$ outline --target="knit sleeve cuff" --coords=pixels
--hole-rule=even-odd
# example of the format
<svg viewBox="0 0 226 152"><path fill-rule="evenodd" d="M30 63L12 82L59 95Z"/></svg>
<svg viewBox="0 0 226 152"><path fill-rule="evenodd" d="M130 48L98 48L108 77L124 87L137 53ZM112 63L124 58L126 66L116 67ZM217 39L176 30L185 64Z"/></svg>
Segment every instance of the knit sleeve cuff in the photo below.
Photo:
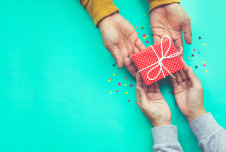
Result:
<svg viewBox="0 0 226 152"><path fill-rule="evenodd" d="M96 27L98 27L99 22L106 17L116 12L119 12L119 10L114 4L112 0L88 0L90 1L82 2L80 1L84 8L86 9L93 20Z"/></svg>
<svg viewBox="0 0 226 152"><path fill-rule="evenodd" d="M217 128L220 128L219 124L216 121L211 114L212 113L209 113L205 114L196 119L189 124L191 125L189 125L194 134L198 140L198 141L202 140L211 135L219 129Z"/></svg>
<svg viewBox="0 0 226 152"><path fill-rule="evenodd" d="M149 9L149 13L155 8L161 6L162 5L174 3L180 3L180 0L146 0L148 1L150 5Z"/></svg>
<svg viewBox="0 0 226 152"><path fill-rule="evenodd" d="M151 129L152 135L153 135L154 145L161 144L170 143L174 143L178 142L178 140L177 127L172 125L166 125L168 126L164 126L156 127Z"/></svg>

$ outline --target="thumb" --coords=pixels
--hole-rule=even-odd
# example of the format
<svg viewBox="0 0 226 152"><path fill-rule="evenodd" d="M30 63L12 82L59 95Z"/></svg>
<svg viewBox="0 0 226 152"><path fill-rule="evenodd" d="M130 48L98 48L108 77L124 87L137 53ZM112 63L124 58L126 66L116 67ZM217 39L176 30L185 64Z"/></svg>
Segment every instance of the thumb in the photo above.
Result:
<svg viewBox="0 0 226 152"><path fill-rule="evenodd" d="M191 19L189 18L184 22L186 23L182 24L182 28L184 35L185 40L187 44L192 44L192 39L191 24Z"/></svg>
<svg viewBox="0 0 226 152"><path fill-rule="evenodd" d="M187 71L187 75L191 82L193 87L199 87L201 85L199 80L192 70L192 69L190 66Z"/></svg>
<svg viewBox="0 0 226 152"><path fill-rule="evenodd" d="M144 89L139 86L136 87L137 97L138 105L141 109L140 104L141 103L142 104L146 104L147 102L147 100L145 92L146 91L142 90Z"/></svg>

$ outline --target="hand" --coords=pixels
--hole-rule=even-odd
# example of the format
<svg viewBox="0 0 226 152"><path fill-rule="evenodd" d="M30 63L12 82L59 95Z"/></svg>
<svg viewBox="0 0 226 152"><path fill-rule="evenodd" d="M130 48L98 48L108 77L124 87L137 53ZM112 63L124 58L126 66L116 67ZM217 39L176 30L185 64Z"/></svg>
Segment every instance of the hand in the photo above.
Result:
<svg viewBox="0 0 226 152"><path fill-rule="evenodd" d="M140 109L151 122L154 128L155 127L166 125L171 125L171 112L169 107L162 95L161 93L157 82L147 87L143 82L139 73L136 77L137 81L137 87L136 85L137 94L137 103Z"/></svg>
<svg viewBox="0 0 226 152"><path fill-rule="evenodd" d="M118 68L122 68L123 64L127 70L135 77L137 72L136 68L131 61L131 55L146 48L139 38L134 28L127 20L117 13L115 13L101 21L99 25L104 45L107 49L112 55L115 59L118 65Z"/></svg>
<svg viewBox="0 0 226 152"><path fill-rule="evenodd" d="M182 31L183 29L184 36L186 43L191 44L192 44L191 22L190 18L181 6L177 3L173 3L171 4L165 5L158 7L151 11L150 15L150 19L152 31L153 33L154 43L156 43L160 42L161 37L165 35L169 36L174 40L177 50L181 50L181 48L183 45L182 35ZM179 55L183 58L183 54Z"/></svg>
<svg viewBox="0 0 226 152"><path fill-rule="evenodd" d="M194 73L193 74L192 68L187 66L185 62L183 60L184 64L184 68L174 74L176 78L171 78L172 83L173 85L175 97L177 104L181 111L186 117L190 124L190 122L191 122L202 115L206 113L205 109L204 108L203 101L204 95L201 83Z"/></svg>

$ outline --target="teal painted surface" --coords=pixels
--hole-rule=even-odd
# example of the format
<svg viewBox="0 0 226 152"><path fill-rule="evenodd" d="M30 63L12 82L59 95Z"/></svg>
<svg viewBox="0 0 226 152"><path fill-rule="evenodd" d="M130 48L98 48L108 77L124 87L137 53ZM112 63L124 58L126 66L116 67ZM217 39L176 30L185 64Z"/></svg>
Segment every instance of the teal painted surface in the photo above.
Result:
<svg viewBox="0 0 226 152"><path fill-rule="evenodd" d="M114 152L118 151L143 152L152 151L153 141L150 131L151 125L136 106L135 86L129 88L129 84L135 85L135 81L124 68L120 70L112 66L115 62L102 44L102 40L99 29L95 28L91 19L87 13L76 0L51 0L45 1L41 0L10 0L0 2L0 101L0 151L5 152L32 152L49 151L60 152L103 151ZM225 76L226 53L225 38L226 33L225 10L225 1L221 0L216 3L211 2L190 0L181 3L192 19L193 45L184 45L186 62L191 66L198 65L198 69L194 70L204 86L206 110L212 112L219 124L226 128L225 114L226 102ZM197 141L189 128L188 123L175 104L174 98L168 91L172 91L170 81L166 78L160 82L161 90L171 109L173 124L178 126L179 140L185 152L200 152ZM146 1L138 0L126 1L114 0L115 4L120 8L120 12L134 27L138 26L139 37L145 42L142 38L142 34L149 34L149 45L153 43L149 26L149 16L145 17L144 13L148 13L148 5ZM205 60L206 67L202 66ZM191 57L192 52L196 57ZM201 41L197 38L201 36ZM205 48L202 43L206 43ZM139 29L143 26L144 30ZM119 81L122 85L118 86ZM112 81L108 82L111 77Z"/></svg>

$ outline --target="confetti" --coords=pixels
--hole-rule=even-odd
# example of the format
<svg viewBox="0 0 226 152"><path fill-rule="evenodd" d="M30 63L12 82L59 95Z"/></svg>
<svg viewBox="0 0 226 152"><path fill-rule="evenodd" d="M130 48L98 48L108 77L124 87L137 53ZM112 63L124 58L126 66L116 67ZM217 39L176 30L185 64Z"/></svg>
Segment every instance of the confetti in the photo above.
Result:
<svg viewBox="0 0 226 152"><path fill-rule="evenodd" d="M205 67L206 65L207 64L202 65Z"/></svg>
<svg viewBox="0 0 226 152"><path fill-rule="evenodd" d="M175 102L175 105L177 105L177 102Z"/></svg>
<svg viewBox="0 0 226 152"><path fill-rule="evenodd" d="M114 58L113 59L114 61Z"/></svg>
<svg viewBox="0 0 226 152"><path fill-rule="evenodd" d="M145 43L149 43L148 39L147 41L146 39Z"/></svg>
<svg viewBox="0 0 226 152"><path fill-rule="evenodd" d="M112 94L112 91L110 91L110 94Z"/></svg>
<svg viewBox="0 0 226 152"><path fill-rule="evenodd" d="M204 71L207 73L207 70Z"/></svg>
<svg viewBox="0 0 226 152"><path fill-rule="evenodd" d="M144 16L147 16L145 13Z"/></svg>
<svg viewBox="0 0 226 152"><path fill-rule="evenodd" d="M194 54L193 54L190 56L194 57Z"/></svg>
<svg viewBox="0 0 226 152"><path fill-rule="evenodd" d="M108 82L111 82L109 79Z"/></svg>
<svg viewBox="0 0 226 152"><path fill-rule="evenodd" d="M146 37L143 37L144 40Z"/></svg>
<svg viewBox="0 0 226 152"><path fill-rule="evenodd" d="M145 28L141 27L142 30Z"/></svg>
<svg viewBox="0 0 226 152"><path fill-rule="evenodd" d="M115 73L113 73L113 76L115 76Z"/></svg>
<svg viewBox="0 0 226 152"><path fill-rule="evenodd" d="M150 35L153 37L153 34Z"/></svg>
<svg viewBox="0 0 226 152"><path fill-rule="evenodd" d="M129 78L125 77L126 80Z"/></svg>
<svg viewBox="0 0 226 152"><path fill-rule="evenodd" d="M148 37L148 35L145 36Z"/></svg>
<svg viewBox="0 0 226 152"><path fill-rule="evenodd" d="M130 84L132 85L130 85L128 86L133 87L133 84Z"/></svg>
<svg viewBox="0 0 226 152"><path fill-rule="evenodd" d="M126 84L123 85L126 86Z"/></svg>
<svg viewBox="0 0 226 152"><path fill-rule="evenodd" d="M135 27L138 28L138 26Z"/></svg>
<svg viewBox="0 0 226 152"><path fill-rule="evenodd" d="M112 78L109 79L112 80Z"/></svg>
<svg viewBox="0 0 226 152"><path fill-rule="evenodd" d="M171 93L171 91L168 92Z"/></svg>
<svg viewBox="0 0 226 152"><path fill-rule="evenodd" d="M144 34L141 36L145 37L147 35Z"/></svg>
<svg viewBox="0 0 226 152"><path fill-rule="evenodd" d="M127 94L128 94L128 92L124 92Z"/></svg>
<svg viewBox="0 0 226 152"><path fill-rule="evenodd" d="M198 69L198 66L196 64L195 69Z"/></svg>
<svg viewBox="0 0 226 152"><path fill-rule="evenodd" d="M117 93L120 91L116 90Z"/></svg>
<svg viewBox="0 0 226 152"><path fill-rule="evenodd" d="M196 51L196 49L193 49L193 51Z"/></svg>
<svg viewBox="0 0 226 152"><path fill-rule="evenodd" d="M137 34L139 33L138 31Z"/></svg>
<svg viewBox="0 0 226 152"><path fill-rule="evenodd" d="M199 37L199 41L201 39L200 35Z"/></svg>
<svg viewBox="0 0 226 152"><path fill-rule="evenodd" d="M187 57L187 61L189 58L190 57Z"/></svg>
<svg viewBox="0 0 226 152"><path fill-rule="evenodd" d="M127 101L130 102L130 100Z"/></svg>
<svg viewBox="0 0 226 152"><path fill-rule="evenodd" d="M204 46L206 46L205 42L203 45Z"/></svg>
<svg viewBox="0 0 226 152"><path fill-rule="evenodd" d="M118 86L122 85L120 84L122 83L118 83Z"/></svg>
<svg viewBox="0 0 226 152"><path fill-rule="evenodd" d="M203 61L203 64L205 64L205 61Z"/></svg>
<svg viewBox="0 0 226 152"><path fill-rule="evenodd" d="M115 64L111 65L114 66L115 66Z"/></svg>

